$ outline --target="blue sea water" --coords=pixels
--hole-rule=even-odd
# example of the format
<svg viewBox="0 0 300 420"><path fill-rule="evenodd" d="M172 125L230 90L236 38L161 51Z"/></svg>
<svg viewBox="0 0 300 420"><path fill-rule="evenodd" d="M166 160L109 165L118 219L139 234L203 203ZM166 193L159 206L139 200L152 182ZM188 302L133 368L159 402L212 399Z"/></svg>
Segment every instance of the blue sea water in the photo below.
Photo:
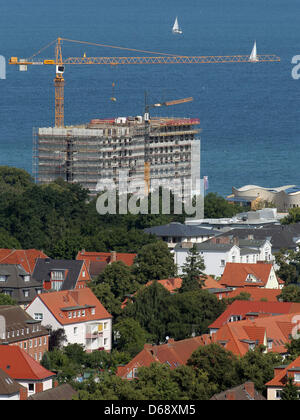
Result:
<svg viewBox="0 0 300 420"><path fill-rule="evenodd" d="M250 54L255 39L259 54L275 54L281 57L281 63L252 63L175 65L97 66L68 66L65 73L65 124L87 123L90 119L142 114L144 109L144 92L147 91L151 102L174 99L193 96L194 102L163 109L152 114L201 118L201 175L209 178L209 190L225 195L231 192L231 187L252 184L274 187L285 184L300 184L299 175L300 147L299 139L300 83L292 78L292 57L300 53L299 30L300 0L84 0L16 0L0 1L0 54L8 60L11 56L28 57L59 36L65 38L166 53L186 55L223 55ZM0 165L10 165L32 171L32 127L48 127L54 125L54 68L45 66L31 66L26 74L19 72L15 66L7 66L7 79L0 81ZM142 55L128 51L65 43L63 49L64 56L105 56ZM176 15L184 32L182 36L175 36L170 32ZM42 54L42 58L54 58L53 46ZM116 96L116 102L109 101L112 95Z"/></svg>

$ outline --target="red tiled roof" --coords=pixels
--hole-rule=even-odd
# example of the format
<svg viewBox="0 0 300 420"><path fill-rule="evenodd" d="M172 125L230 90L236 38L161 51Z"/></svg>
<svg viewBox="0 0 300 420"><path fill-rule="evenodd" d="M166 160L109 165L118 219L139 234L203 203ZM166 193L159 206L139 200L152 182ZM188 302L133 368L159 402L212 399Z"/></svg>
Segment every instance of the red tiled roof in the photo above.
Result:
<svg viewBox="0 0 300 420"><path fill-rule="evenodd" d="M112 253L110 252L88 252L84 250L78 252L76 259L79 260L85 260L88 270L90 267L90 263L91 261L98 262L104 262L108 263L112 262ZM116 261L121 261L125 264L132 267L135 257L138 255L134 253L116 253Z"/></svg>
<svg viewBox="0 0 300 420"><path fill-rule="evenodd" d="M82 289L70 290L54 292L40 294L34 299L40 299L57 320L60 324L64 325L95 320L112 318L112 317L89 288L84 288ZM85 304L88 307L95 307L95 314L93 315L86 310L86 316L74 319L67 316L68 308L72 308L69 312L76 311L77 309L85 309ZM27 311L29 310L31 305L35 300L28 306Z"/></svg>
<svg viewBox="0 0 300 420"><path fill-rule="evenodd" d="M36 361L18 346L14 346L0 345L0 368L8 374L11 378L18 380L24 379L25 380L41 380L55 376L54 373L49 371L43 367Z"/></svg>
<svg viewBox="0 0 300 420"><path fill-rule="evenodd" d="M284 387L286 382L286 378L288 373L288 371L293 369L295 371L297 368L297 373L300 373L300 356L297 358L287 366L282 368L275 368L275 374L273 379L266 383L266 386L269 386ZM295 382L296 386L300 387L300 383Z"/></svg>
<svg viewBox="0 0 300 420"><path fill-rule="evenodd" d="M232 298L238 296L241 292L250 294L250 300L255 301L260 301L263 299L269 302L278 302L277 298L281 293L281 289L269 289L265 288L249 287L244 287L242 290L238 288L230 292L228 292L228 296L226 293L226 298ZM218 292L222 294L222 291Z"/></svg>
<svg viewBox="0 0 300 420"><path fill-rule="evenodd" d="M118 367L117 375L123 378L127 378L127 376L134 368L138 368L142 366L150 366L152 363L157 362L167 364L172 369L173 369L180 365L185 365L193 352L199 347L210 343L210 338L208 335L204 335L179 341L175 341L169 338L168 343L160 345L152 345L146 344L141 352L125 366Z"/></svg>
<svg viewBox="0 0 300 420"><path fill-rule="evenodd" d="M282 302L273 302L251 301L242 301L236 300L208 327L212 329L217 329L221 328L224 324L228 323L232 315L239 315L243 320L248 313L256 313L258 317L264 314L272 315L276 315L292 313L300 312L300 303Z"/></svg>
<svg viewBox="0 0 300 420"><path fill-rule="evenodd" d="M37 250L33 249L26 250L4 249L0 249L0 264L18 264L22 266L26 272L31 274L33 273L36 261L39 258L48 258L46 254L42 251Z"/></svg>
<svg viewBox="0 0 300 420"><path fill-rule="evenodd" d="M227 287L242 287L246 286L265 287L268 281L272 268L272 264L260 263L255 264L239 263L227 263L225 267L224 272L219 283ZM255 276L259 282L253 283L246 282L247 277L249 274Z"/></svg>
<svg viewBox="0 0 300 420"><path fill-rule="evenodd" d="M257 342L262 343L262 337L273 340L272 349L267 351L283 354L287 352L285 345L290 341L290 337L294 325L292 322L294 316L299 316L299 312L289 314L264 317L260 317L254 320L247 320L228 323L222 326L216 333L212 335L212 341L221 344L225 342L225 349L232 351L235 354L241 356L247 353L249 349L249 344L243 340L259 341ZM264 328L265 334L262 333ZM263 345L267 345L266 341Z"/></svg>

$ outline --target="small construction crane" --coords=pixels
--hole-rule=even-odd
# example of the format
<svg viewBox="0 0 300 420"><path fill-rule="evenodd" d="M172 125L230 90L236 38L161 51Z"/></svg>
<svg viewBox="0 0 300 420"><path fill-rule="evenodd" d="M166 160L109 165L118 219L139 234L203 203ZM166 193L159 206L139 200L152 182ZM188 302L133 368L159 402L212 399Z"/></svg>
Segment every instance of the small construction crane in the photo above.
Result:
<svg viewBox="0 0 300 420"><path fill-rule="evenodd" d="M16 57L10 57L9 64L19 66L20 71L27 71L27 66L34 65L56 66L56 76L54 80L55 92L55 127L64 127L64 93L65 79L63 77L66 65L108 65L112 66L130 64L195 64L220 63L279 62L280 58L275 55L257 55L253 61L249 55L219 56L185 56L153 52L127 48L68 39L59 37L27 59L23 59ZM82 57L75 57L63 58L62 49L63 42L68 42L93 46L118 49L148 54L148 56L136 57L88 57L85 51ZM35 57L55 43L55 57L50 59L39 60Z"/></svg>
<svg viewBox="0 0 300 420"><path fill-rule="evenodd" d="M147 97L147 93L145 93L145 112L144 116L145 130L145 157L144 170L145 192L147 196L150 192L150 186L151 174L150 176L151 169L151 165L149 157L149 148L150 126L150 108L156 108L166 106L171 106L175 105L190 102L194 99L191 97L159 103L152 104L148 104Z"/></svg>

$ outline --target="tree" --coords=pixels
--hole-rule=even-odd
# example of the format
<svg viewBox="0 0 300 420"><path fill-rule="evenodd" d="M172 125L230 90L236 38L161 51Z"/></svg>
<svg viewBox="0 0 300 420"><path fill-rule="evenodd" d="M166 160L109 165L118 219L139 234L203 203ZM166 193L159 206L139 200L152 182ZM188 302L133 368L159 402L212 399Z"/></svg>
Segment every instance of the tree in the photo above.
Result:
<svg viewBox="0 0 300 420"><path fill-rule="evenodd" d="M165 341L166 334L166 318L170 312L170 308L168 307L167 298L170 297L170 293L160 284L155 280L150 286L142 288L133 298L133 303L128 303L121 316L121 318L129 317L134 319L139 322L140 326L152 336L155 342Z"/></svg>
<svg viewBox="0 0 300 420"><path fill-rule="evenodd" d="M281 224L285 225L298 223L300 220L300 209L298 208L293 208L289 209L289 214L281 220Z"/></svg>
<svg viewBox="0 0 300 420"><path fill-rule="evenodd" d="M113 332L115 339L115 346L117 350L121 350L129 353L132 358L138 353L142 350L144 345L150 337L148 333L140 326L139 322L132 318L126 318L122 319L113 326Z"/></svg>
<svg viewBox="0 0 300 420"><path fill-rule="evenodd" d="M225 199L217 194L213 193L210 193L205 196L204 201L204 218L218 218L231 217L236 214L241 212L241 207L237 205L231 204ZM245 211L245 208L242 209Z"/></svg>
<svg viewBox="0 0 300 420"><path fill-rule="evenodd" d="M3 293L0 293L0 306L5 305L15 305L18 303L15 300L8 295Z"/></svg>
<svg viewBox="0 0 300 420"><path fill-rule="evenodd" d="M299 400L298 388L295 384L292 377L288 377L287 382L283 389L282 388L281 396L281 400Z"/></svg>
<svg viewBox="0 0 300 420"><path fill-rule="evenodd" d="M97 282L90 282L88 285L91 289L97 298L110 314L114 317L118 316L120 315L122 311L121 306L121 300L116 298L112 292L111 289L110 285L107 283L98 284Z"/></svg>
<svg viewBox="0 0 300 420"><path fill-rule="evenodd" d="M220 392L238 385L240 383L237 371L237 367L238 361L236 356L219 345L217 344L210 344L210 345L199 347L191 356L187 363L187 365L192 367L198 371L204 371L208 376L208 380L210 384L214 384Z"/></svg>
<svg viewBox="0 0 300 420"><path fill-rule="evenodd" d="M183 265L182 270L183 274L182 275L182 285L180 289L180 293L182 293L201 288L205 283L206 276L203 271L205 270L205 266L203 257L201 257L197 249L197 245L195 243L189 251L187 256L186 261Z"/></svg>
<svg viewBox="0 0 300 420"><path fill-rule="evenodd" d="M286 286L282 289L281 293L278 297L277 295L277 300L284 302L300 302L300 287L291 284L287 286Z"/></svg>
<svg viewBox="0 0 300 420"><path fill-rule="evenodd" d="M21 249L21 246L18 240L10 235L5 229L1 228L0 229L0 248L13 249Z"/></svg>
<svg viewBox="0 0 300 420"><path fill-rule="evenodd" d="M275 255L276 264L279 268L276 273L280 279L284 281L286 286L293 283L298 283L300 276L300 252L296 252L292 250L286 251L282 250Z"/></svg>
<svg viewBox="0 0 300 420"><path fill-rule="evenodd" d="M264 394L266 393L266 389L265 384L273 378L274 374L274 368L279 365L281 365L283 361L282 357L278 354L274 353L264 353L266 347L262 346L258 346L254 351L249 351L239 360L238 367L238 372L240 379L241 383L249 380L255 383L255 389Z"/></svg>
<svg viewBox="0 0 300 420"><path fill-rule="evenodd" d="M65 330L62 328L56 329L58 330L53 330L51 326L46 326L46 327L49 331L49 351L51 351L55 349L60 349L67 340L66 333L65 335Z"/></svg>
<svg viewBox="0 0 300 420"><path fill-rule="evenodd" d="M174 262L174 259L166 243L162 241L158 241L157 243L146 245L141 249L136 258L133 267L133 272L136 277L136 279L139 283L144 284L152 280L158 280L173 277L176 275L176 266Z"/></svg>
<svg viewBox="0 0 300 420"><path fill-rule="evenodd" d="M121 261L118 261L111 264L107 265L96 281L96 284L100 284L102 283L109 284L111 291L115 297L121 301L123 301L126 295L133 293L137 290L138 285L130 267L126 265Z"/></svg>

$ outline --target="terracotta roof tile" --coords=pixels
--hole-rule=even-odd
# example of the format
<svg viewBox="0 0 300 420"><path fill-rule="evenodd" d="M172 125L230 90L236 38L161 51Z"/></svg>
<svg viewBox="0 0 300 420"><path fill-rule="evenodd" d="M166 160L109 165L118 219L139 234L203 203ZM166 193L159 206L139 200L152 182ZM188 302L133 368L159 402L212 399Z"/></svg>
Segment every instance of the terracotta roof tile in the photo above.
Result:
<svg viewBox="0 0 300 420"><path fill-rule="evenodd" d="M272 270L272 264L260 263L255 264L239 263L227 263L225 267L224 272L219 283L227 287L239 287L250 286L263 287L267 284L271 270ZM258 283L250 283L246 281L248 275L252 275L256 277Z"/></svg>
<svg viewBox="0 0 300 420"><path fill-rule="evenodd" d="M54 372L51 372L43 367L23 350L17 346L0 345L0 368L10 376L14 379L18 380L22 379L27 380L41 380L55 376Z"/></svg>
<svg viewBox="0 0 300 420"><path fill-rule="evenodd" d="M22 266L28 273L32 274L35 266L36 260L39 258L48 258L46 254L42 251L37 250L33 249L26 250L4 249L0 249L0 264L18 264Z"/></svg>

